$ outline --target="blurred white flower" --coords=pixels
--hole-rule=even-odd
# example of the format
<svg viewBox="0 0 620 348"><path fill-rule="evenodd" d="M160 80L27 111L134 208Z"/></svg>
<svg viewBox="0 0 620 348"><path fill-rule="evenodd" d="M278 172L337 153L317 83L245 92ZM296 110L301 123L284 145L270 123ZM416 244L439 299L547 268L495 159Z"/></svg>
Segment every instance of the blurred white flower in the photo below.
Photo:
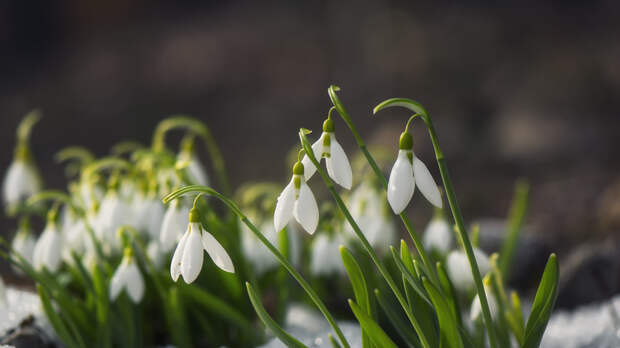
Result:
<svg viewBox="0 0 620 348"><path fill-rule="evenodd" d="M241 240L243 253L251 265L257 275L259 275L278 266L278 262L276 258L245 224L241 224ZM301 242L299 234L295 230L293 223L289 223L286 227L289 244L289 250L291 263L295 266L299 264L301 249ZM272 223L267 220L260 225L259 229L267 239L281 251L279 240L279 232L276 232ZM257 219L251 219L253 222Z"/></svg>
<svg viewBox="0 0 620 348"><path fill-rule="evenodd" d="M490 312L493 320L497 320L499 313L499 308L497 300L490 287L485 285L485 291ZM481 312L481 305L480 300L477 293L472 302L470 310L470 320L475 321L480 318Z"/></svg>
<svg viewBox="0 0 620 348"><path fill-rule="evenodd" d="M375 188L371 183L364 181L354 190L348 200L350 213L371 245L379 251L384 252L389 249L389 245L394 244L396 233L396 228L392 217L388 214L383 192ZM344 221L344 229L353 235L353 229L347 221Z"/></svg>
<svg viewBox="0 0 620 348"><path fill-rule="evenodd" d="M145 233L150 239L156 239L160 237L165 211L163 203L153 194L148 196L140 195L132 202L135 219L134 225L138 231Z"/></svg>
<svg viewBox="0 0 620 348"><path fill-rule="evenodd" d="M42 184L39 175L35 166L27 160L16 158L11 164L5 176L3 184L3 195L4 201L7 206L14 206L41 190Z"/></svg>
<svg viewBox="0 0 620 348"><path fill-rule="evenodd" d="M156 269L160 269L163 264L164 258L164 253L158 240L152 240L148 243L146 253L147 251L147 255L152 262L154 266Z"/></svg>
<svg viewBox="0 0 620 348"><path fill-rule="evenodd" d="M62 261L61 256L63 245L62 237L56 222L50 221L37 241L34 249L33 264L34 269L39 271L44 268L53 273L59 269Z"/></svg>
<svg viewBox="0 0 620 348"><path fill-rule="evenodd" d="M114 191L116 190L110 190L104 197L101 203L98 214L92 225L96 232L98 239L104 244L117 250L120 246L120 242L117 237L116 233L119 227L128 223L131 216L131 206Z"/></svg>
<svg viewBox="0 0 620 348"><path fill-rule="evenodd" d="M185 282L189 284L193 282L198 276L203 266L203 249L207 252L216 265L221 269L227 272L234 273L234 266L227 252L217 240L208 232L203 230L200 224L197 211L193 208L190 212L189 224L187 230L179 242L173 256L170 270L172 279L176 282L181 274Z"/></svg>
<svg viewBox="0 0 620 348"><path fill-rule="evenodd" d="M183 205L179 199L177 199L170 203L164 215L161 225L161 230L159 240L163 251L166 252L172 250L183 234L183 231L188 222L187 218L189 213L189 207Z"/></svg>
<svg viewBox="0 0 620 348"><path fill-rule="evenodd" d="M350 189L352 184L352 172L350 164L345 152L335 137L333 122L329 117L323 124L323 131L319 139L311 146L315 157L319 162L325 157L327 170L330 177L339 185L346 189ZM301 162L305 168L305 181L309 180L317 169L306 154Z"/></svg>
<svg viewBox="0 0 620 348"><path fill-rule="evenodd" d="M274 213L274 225L275 231L281 231L289 222L293 216L308 233L313 234L318 224L319 216L318 207L314 195L306 183L304 176L304 166L298 161L293 168L293 176L291 180L278 197Z"/></svg>
<svg viewBox="0 0 620 348"><path fill-rule="evenodd" d="M205 168L196 155L193 150L184 150L179 153L178 158L178 162L186 162L185 170L191 182L198 185L209 186L209 178Z"/></svg>
<svg viewBox="0 0 620 348"><path fill-rule="evenodd" d="M123 289L126 291L130 298L134 303L138 303L142 300L145 290L145 286L143 278L131 252L126 252L121 263L115 272L110 282L109 295L110 299L114 302Z"/></svg>
<svg viewBox="0 0 620 348"><path fill-rule="evenodd" d="M340 246L346 243L345 237L341 234L335 233L331 235L324 233L320 233L314 240L311 246L311 258L310 269L313 275L329 275L334 273L339 274L346 274L346 270L342 261L339 249Z"/></svg>
<svg viewBox="0 0 620 348"><path fill-rule="evenodd" d="M425 229L423 237L423 243L425 248L429 250L435 250L443 254L447 253L451 249L453 241L453 235L451 227L445 218L441 217L435 217L430 222Z"/></svg>
<svg viewBox="0 0 620 348"><path fill-rule="evenodd" d="M448 255L447 262L447 270L450 280L457 291L462 292L466 292L474 288L474 281L469 262L467 256L464 251L458 250L454 250ZM480 273L482 277L491 270L488 256L484 252L479 249L474 247L473 249L476 261L478 265Z"/></svg>
<svg viewBox="0 0 620 348"><path fill-rule="evenodd" d="M21 256L25 260L31 265L33 264L34 251L36 243L36 238L33 236L29 226L26 224L21 224L16 234L11 243L13 250ZM14 267L16 271L20 272L22 271Z"/></svg>

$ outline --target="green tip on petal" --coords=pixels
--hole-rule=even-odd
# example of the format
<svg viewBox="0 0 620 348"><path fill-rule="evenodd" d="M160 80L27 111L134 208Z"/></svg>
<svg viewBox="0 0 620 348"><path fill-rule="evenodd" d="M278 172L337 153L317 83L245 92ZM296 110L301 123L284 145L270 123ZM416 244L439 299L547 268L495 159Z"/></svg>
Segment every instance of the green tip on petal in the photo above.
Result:
<svg viewBox="0 0 620 348"><path fill-rule="evenodd" d="M404 150L411 150L413 147L413 138L411 134L407 132L403 132L400 137L399 144L399 149Z"/></svg>
<svg viewBox="0 0 620 348"><path fill-rule="evenodd" d="M304 175L304 165L299 161L297 161L293 167L293 174L296 175Z"/></svg>
<svg viewBox="0 0 620 348"><path fill-rule="evenodd" d="M195 223L200 222L200 215L198 209L194 207L194 208L191 209L189 213L189 222L191 223Z"/></svg>
<svg viewBox="0 0 620 348"><path fill-rule="evenodd" d="M323 124L323 131L333 133L335 128L334 126L334 122L333 120L328 118L328 119L325 120Z"/></svg>

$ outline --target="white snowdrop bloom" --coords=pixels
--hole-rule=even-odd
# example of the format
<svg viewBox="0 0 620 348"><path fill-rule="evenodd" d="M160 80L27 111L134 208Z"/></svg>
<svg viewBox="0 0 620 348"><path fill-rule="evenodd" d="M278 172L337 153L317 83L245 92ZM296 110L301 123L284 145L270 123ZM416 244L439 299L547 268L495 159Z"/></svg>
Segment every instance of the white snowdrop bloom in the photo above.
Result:
<svg viewBox="0 0 620 348"><path fill-rule="evenodd" d="M11 245L14 251L19 254L22 258L32 265L33 263L34 251L36 243L36 239L32 234L30 228L26 225L22 225L13 239ZM15 266L14 269L18 269ZM21 272L21 270L18 271Z"/></svg>
<svg viewBox="0 0 620 348"><path fill-rule="evenodd" d="M164 217L165 211L163 203L154 195L150 195L146 197L141 197L134 200L133 206L135 217L135 222L134 224L137 230L145 233L149 238L156 239L160 237L160 234Z"/></svg>
<svg viewBox="0 0 620 348"><path fill-rule="evenodd" d="M281 231L289 222L293 216L308 233L313 234L318 224L319 215L318 207L314 195L306 183L304 176L304 165L299 161L294 165L293 172L293 176L291 180L278 197L274 214L274 223L275 231Z"/></svg>
<svg viewBox="0 0 620 348"><path fill-rule="evenodd" d="M258 276L278 266L279 264L276 258L269 250L254 234L245 224L241 224L241 245L243 253ZM295 266L299 264L301 249L301 242L299 234L295 230L293 223L287 224L287 232L289 244L289 250L291 263ZM279 240L279 232L276 232L273 225L270 221L264 221L259 228L265 238L266 238L281 251ZM258 220L253 217L251 220L254 221Z"/></svg>
<svg viewBox="0 0 620 348"><path fill-rule="evenodd" d="M493 320L497 320L499 313L499 306L497 300L490 287L485 284L485 291L490 312ZM482 313L480 300L477 293L472 302L470 310L470 319L472 322L476 320L481 317L481 313Z"/></svg>
<svg viewBox="0 0 620 348"><path fill-rule="evenodd" d="M430 222L425 229L423 237L423 243L425 248L431 250L435 250L443 254L447 253L451 249L453 241L453 235L452 230L446 219L442 217L435 217Z"/></svg>
<svg viewBox="0 0 620 348"><path fill-rule="evenodd" d="M89 182L86 180L82 180L79 184L79 196L81 200L84 207L89 208L96 202L100 201L103 197L103 190L97 185L95 183Z"/></svg>
<svg viewBox="0 0 620 348"><path fill-rule="evenodd" d="M36 270L41 270L44 268L53 273L57 271L60 268L62 260L61 255L63 244L61 232L58 229L57 224L52 217L48 222L46 227L34 246L33 265Z"/></svg>
<svg viewBox="0 0 620 348"><path fill-rule="evenodd" d="M179 242L173 256L170 270L173 281L177 281L181 274L185 282L189 284L193 282L198 276L203 266L203 249L207 252L216 265L221 269L227 272L234 273L234 266L227 252L217 240L208 232L203 230L200 221L197 209L191 209L189 216L189 224L185 233Z"/></svg>
<svg viewBox="0 0 620 348"><path fill-rule="evenodd" d="M330 236L326 233L320 233L314 240L311 246L311 258L310 269L313 275L317 275L346 274L346 270L342 261L339 248L347 242L345 238L342 234L334 234Z"/></svg>
<svg viewBox="0 0 620 348"><path fill-rule="evenodd" d="M447 270L450 280L457 291L462 292L466 292L474 288L474 281L469 262L467 256L464 251L459 250L455 250L448 255L447 262ZM474 247L473 249L476 261L478 265L481 276L483 276L491 270L488 256L484 252L479 249Z"/></svg>
<svg viewBox="0 0 620 348"><path fill-rule="evenodd" d="M84 252L86 243L86 239L88 239L88 232L86 229L85 221L83 219L76 221L74 221L63 229L63 240L64 244L62 256L65 261L72 264L73 260L72 253L82 254Z"/></svg>
<svg viewBox="0 0 620 348"><path fill-rule="evenodd" d="M164 215L161 223L161 227L159 239L162 250L165 252L172 250L183 234L183 231L188 222L187 219L189 212L189 207L184 206L179 199L177 199L170 203Z"/></svg>
<svg viewBox="0 0 620 348"><path fill-rule="evenodd" d="M164 253L158 240L152 240L148 243L146 251L147 255L152 262L156 269L160 269L163 263L164 259Z"/></svg>
<svg viewBox="0 0 620 348"><path fill-rule="evenodd" d="M96 221L93 226L100 241L115 249L119 248L120 244L116 233L119 227L128 223L131 216L131 206L113 190L112 190L103 197Z"/></svg>
<svg viewBox="0 0 620 348"><path fill-rule="evenodd" d="M315 157L319 162L325 157L326 166L329 176L339 185L346 189L350 189L352 184L352 170L347 156L342 147L336 139L334 132L334 122L329 118L323 123L323 131L319 139L311 146ZM302 162L305 168L305 181L309 180L316 171L316 168L307 155L305 155Z"/></svg>
<svg viewBox="0 0 620 348"><path fill-rule="evenodd" d="M396 227L392 218L388 213L388 209L385 203L384 193L376 188L370 183L365 181L360 184L352 193L348 200L350 213L371 245L376 249L383 252L389 250L389 245L394 244L396 233ZM353 229L347 221L344 221L344 229L353 235L354 233Z"/></svg>
<svg viewBox="0 0 620 348"><path fill-rule="evenodd" d="M129 247L126 251L121 263L115 272L110 282L109 295L110 299L114 302L121 292L124 289L134 303L139 303L143 297L145 289L144 281L136 262L133 257L131 249Z"/></svg>
<svg viewBox="0 0 620 348"><path fill-rule="evenodd" d="M3 195L4 201L7 206L14 206L23 200L24 200L41 190L42 184L38 173L35 166L27 160L16 158L11 164L5 176L3 184Z"/></svg>
<svg viewBox="0 0 620 348"><path fill-rule="evenodd" d="M412 150L413 146L413 142L411 134L406 131L401 134L397 159L391 171L388 184L387 195L388 201L395 214L400 214L408 205L413 195L415 189L416 183L425 198L436 207L441 208L442 204L441 194L434 180L425 164L416 157Z"/></svg>
<svg viewBox="0 0 620 348"><path fill-rule="evenodd" d="M205 168L193 150L189 149L185 149L179 153L178 157L178 161L183 162L187 162L185 170L190 180L195 184L199 185L208 186L209 184L209 178Z"/></svg>

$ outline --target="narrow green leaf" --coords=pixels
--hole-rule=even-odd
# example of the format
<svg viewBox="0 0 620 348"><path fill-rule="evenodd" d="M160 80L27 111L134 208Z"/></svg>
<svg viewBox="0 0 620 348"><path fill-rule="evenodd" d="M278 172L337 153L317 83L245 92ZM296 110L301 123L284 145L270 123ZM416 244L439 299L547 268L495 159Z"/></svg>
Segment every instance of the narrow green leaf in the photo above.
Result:
<svg viewBox="0 0 620 348"><path fill-rule="evenodd" d="M332 334L330 333L328 336L329 340L332 345L333 348L341 348L340 344L336 341Z"/></svg>
<svg viewBox="0 0 620 348"><path fill-rule="evenodd" d="M440 262L437 262L436 265L437 270L439 279L443 292L447 296L449 304L457 321L458 325L462 326L462 319L460 307L458 301L457 294L455 289L449 278L445 268Z"/></svg>
<svg viewBox="0 0 620 348"><path fill-rule="evenodd" d="M47 317L54 328L60 339L70 348L79 347L77 343L75 342L68 329L58 314L53 307L48 292L44 289L42 285L38 284L37 289L42 305L44 311Z"/></svg>
<svg viewBox="0 0 620 348"><path fill-rule="evenodd" d="M408 269L397 254L395 249L393 246L389 246L394 260L398 268L416 293L426 302L431 306L432 306L431 302L428 296L421 286L417 279Z"/></svg>
<svg viewBox="0 0 620 348"><path fill-rule="evenodd" d="M361 327L368 335L372 341L377 347L386 348L396 348L396 345L376 322L359 307L353 300L349 299L348 301L351 308Z"/></svg>
<svg viewBox="0 0 620 348"><path fill-rule="evenodd" d="M340 246L339 250L346 270L353 288L355 298L359 305L368 315L372 317L372 313L368 291L367 284L360 266L352 255L344 246ZM362 347L365 348L372 346L368 336L368 335L362 327Z"/></svg>
<svg viewBox="0 0 620 348"><path fill-rule="evenodd" d="M394 310L392 305L386 297L377 289L375 289L374 292L379 304L399 334L405 341L409 347L421 347L420 343L415 334L411 329L410 325L404 321L400 314Z"/></svg>
<svg viewBox="0 0 620 348"><path fill-rule="evenodd" d="M440 347L459 348L463 348L463 345L458 328L458 325L449 304L445 301L439 290L424 276L422 279L423 284L429 295L432 301L438 317L440 332Z"/></svg>
<svg viewBox="0 0 620 348"><path fill-rule="evenodd" d="M507 236L501 248L499 267L503 276L508 279L510 272L510 267L513 262L514 254L519 238L520 233L524 222L528 206L529 196L529 184L525 181L518 181L516 185L514 194L507 222Z"/></svg>
<svg viewBox="0 0 620 348"><path fill-rule="evenodd" d="M293 337L280 327L271 317L266 311L259 297L254 290L252 286L249 282L246 282L246 287L248 295L253 306L257 314L261 320L274 334L277 337L285 344L289 347L306 347L305 345Z"/></svg>
<svg viewBox="0 0 620 348"><path fill-rule="evenodd" d="M533 303L531 312L526 325L524 345L523 343L522 348L535 348L539 346L546 327L557 298L558 290L559 268L556 255L551 253L548 261Z"/></svg>

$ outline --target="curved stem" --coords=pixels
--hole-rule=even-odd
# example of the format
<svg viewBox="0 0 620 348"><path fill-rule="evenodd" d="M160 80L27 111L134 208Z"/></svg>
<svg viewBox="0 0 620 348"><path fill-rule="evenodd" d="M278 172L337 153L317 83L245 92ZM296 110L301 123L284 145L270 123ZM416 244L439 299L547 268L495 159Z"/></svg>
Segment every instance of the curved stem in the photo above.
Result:
<svg viewBox="0 0 620 348"><path fill-rule="evenodd" d="M366 158L369 164L377 177L381 182L385 190L387 190L388 181L367 148L363 140L359 134L350 117L335 92L339 90L339 87L333 85L329 87L328 92L332 102L343 120L347 125L352 133L360 149ZM411 238L417 250L428 273L431 277L431 280L437 287L439 284L434 264L428 254L425 250L419 237L406 214L403 211L399 216Z"/></svg>
<svg viewBox="0 0 620 348"><path fill-rule="evenodd" d="M397 285L381 262L379 258L361 230L351 215L339 194L338 194L332 181L321 167L312 150L309 142L306 136L306 132L303 128L299 133L301 143L306 150L308 157L315 166L318 172L332 195L338 206L353 229L358 238L383 277L386 281L402 306L416 331L424 347L430 348L429 344L421 327L412 312L406 300Z"/></svg>
<svg viewBox="0 0 620 348"><path fill-rule="evenodd" d="M17 130L18 141L21 143L27 143L29 139L33 127L41 118L41 112L38 108L31 111L23 118L18 127Z"/></svg>
<svg viewBox="0 0 620 348"><path fill-rule="evenodd" d="M168 131L175 129L185 129L195 133L201 137L205 143L205 147L210 157L219 182L222 187L223 192L227 195L231 195L231 189L226 171L222 154L209 128L203 123L196 119L182 115L180 116L174 116L164 120L159 123L154 133L152 145L154 151L157 152L163 151L165 147L165 136Z"/></svg>
<svg viewBox="0 0 620 348"><path fill-rule="evenodd" d="M92 162L96 157L87 149L83 147L77 146L71 146L63 149L56 153L55 158L57 162L62 162L73 159L80 161L82 165L86 165Z"/></svg>
<svg viewBox="0 0 620 348"><path fill-rule="evenodd" d="M235 202L209 187L197 185L193 185L184 187L169 194L163 198L163 202L166 203L183 195L189 193L199 192L216 197L231 209L240 219L254 234L270 251L278 260L283 267L290 273L308 295L329 323L342 343L345 348L351 348L341 330L335 320L327 309L325 305L316 293L303 277L278 250L242 212Z"/></svg>
<svg viewBox="0 0 620 348"><path fill-rule="evenodd" d="M385 108L396 106L404 107L420 115L428 130L434 149L443 184L453 217L457 226L457 230L462 241L466 254L468 258L481 305L484 321L487 328L490 343L492 348L497 347L496 336L486 294L484 288L481 275L475 258L472 245L468 236L460 209L448 171L445 159L438 140L432 121L425 110L422 105L412 100L404 98L393 98L380 103L372 112L376 114L379 111Z"/></svg>

